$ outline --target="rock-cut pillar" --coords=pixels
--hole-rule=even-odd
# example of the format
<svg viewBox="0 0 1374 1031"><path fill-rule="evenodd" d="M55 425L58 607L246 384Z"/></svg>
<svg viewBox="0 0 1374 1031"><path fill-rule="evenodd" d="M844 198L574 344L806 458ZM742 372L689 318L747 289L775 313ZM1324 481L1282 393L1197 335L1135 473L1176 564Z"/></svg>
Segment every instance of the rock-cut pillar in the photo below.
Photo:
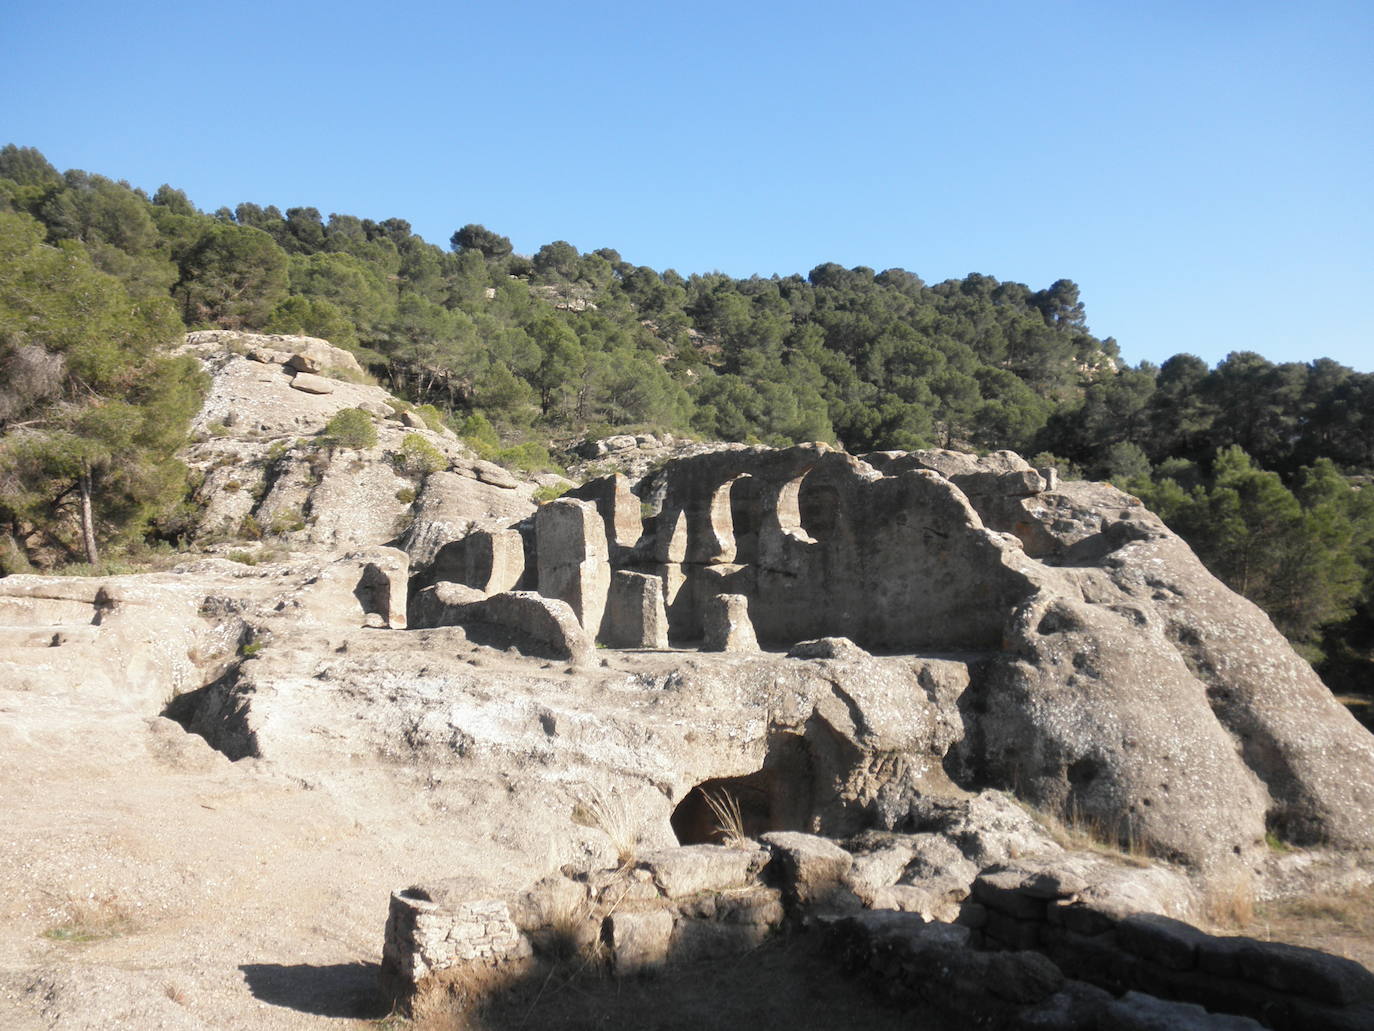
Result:
<svg viewBox="0 0 1374 1031"><path fill-rule="evenodd" d="M545 597L562 600L570 606L589 637L598 638L607 602L611 575L607 539L602 519L594 502L567 499L558 499L541 506L535 516L535 529L539 593Z"/></svg>

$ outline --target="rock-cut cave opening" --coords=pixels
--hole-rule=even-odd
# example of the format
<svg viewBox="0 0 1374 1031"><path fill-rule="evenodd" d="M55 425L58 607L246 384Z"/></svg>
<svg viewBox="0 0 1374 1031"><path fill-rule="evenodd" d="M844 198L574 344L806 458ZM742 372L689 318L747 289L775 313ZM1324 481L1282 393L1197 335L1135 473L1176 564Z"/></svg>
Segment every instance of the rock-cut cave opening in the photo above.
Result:
<svg viewBox="0 0 1374 1031"><path fill-rule="evenodd" d="M710 778L694 786L676 807L670 819L672 829L680 845L720 843L726 836L708 800L708 796L733 799L738 805L745 835L752 838L775 830L811 830L813 799L811 765L805 742L797 735L785 734L771 742L767 759L761 769L742 776Z"/></svg>

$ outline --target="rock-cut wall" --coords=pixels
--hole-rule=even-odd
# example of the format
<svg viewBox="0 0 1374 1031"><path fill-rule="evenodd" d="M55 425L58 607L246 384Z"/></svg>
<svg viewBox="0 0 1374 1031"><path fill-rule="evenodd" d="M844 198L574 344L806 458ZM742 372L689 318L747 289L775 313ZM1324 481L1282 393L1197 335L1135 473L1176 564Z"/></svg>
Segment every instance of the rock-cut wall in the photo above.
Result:
<svg viewBox="0 0 1374 1031"><path fill-rule="evenodd" d="M1099 834L1198 865L1222 864L1261 847L1266 832L1293 843L1374 848L1374 740L1335 700L1264 615L1211 576L1184 543L1134 498L1105 484L1062 483L1006 451L983 457L938 451L850 456L819 444L781 450L734 447L672 461L634 487L621 476L598 479L545 506L523 530L526 560L520 582L574 615L564 625L611 646L663 648L663 628L672 644L714 650L779 650L822 637L846 637L872 652L956 654L971 673L954 707L934 694L926 702L939 719L963 728L939 758L947 775L963 788L1000 787L1043 809L1088 824ZM494 542L476 539L468 550L490 552ZM521 556L513 541L502 554Z"/></svg>

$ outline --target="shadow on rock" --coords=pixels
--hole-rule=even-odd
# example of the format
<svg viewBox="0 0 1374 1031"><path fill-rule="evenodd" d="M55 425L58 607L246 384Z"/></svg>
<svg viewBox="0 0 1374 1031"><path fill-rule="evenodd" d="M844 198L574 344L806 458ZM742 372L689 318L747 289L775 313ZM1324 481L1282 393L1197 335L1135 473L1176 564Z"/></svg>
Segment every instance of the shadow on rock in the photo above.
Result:
<svg viewBox="0 0 1374 1031"><path fill-rule="evenodd" d="M386 1016L391 1010L390 1004L378 987L378 964L369 961L324 965L255 963L243 964L239 967L253 996L267 1003L325 1017L375 1019Z"/></svg>

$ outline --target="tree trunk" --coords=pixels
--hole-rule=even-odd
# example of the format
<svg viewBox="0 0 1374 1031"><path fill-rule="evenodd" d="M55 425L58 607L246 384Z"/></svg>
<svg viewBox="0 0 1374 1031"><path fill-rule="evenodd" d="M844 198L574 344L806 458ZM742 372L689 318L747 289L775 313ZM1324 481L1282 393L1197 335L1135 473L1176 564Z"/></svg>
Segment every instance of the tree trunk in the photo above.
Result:
<svg viewBox="0 0 1374 1031"><path fill-rule="evenodd" d="M91 500L91 474L88 466L84 464L78 478L78 486L80 494L81 529L86 561L94 566L100 560L94 530Z"/></svg>

